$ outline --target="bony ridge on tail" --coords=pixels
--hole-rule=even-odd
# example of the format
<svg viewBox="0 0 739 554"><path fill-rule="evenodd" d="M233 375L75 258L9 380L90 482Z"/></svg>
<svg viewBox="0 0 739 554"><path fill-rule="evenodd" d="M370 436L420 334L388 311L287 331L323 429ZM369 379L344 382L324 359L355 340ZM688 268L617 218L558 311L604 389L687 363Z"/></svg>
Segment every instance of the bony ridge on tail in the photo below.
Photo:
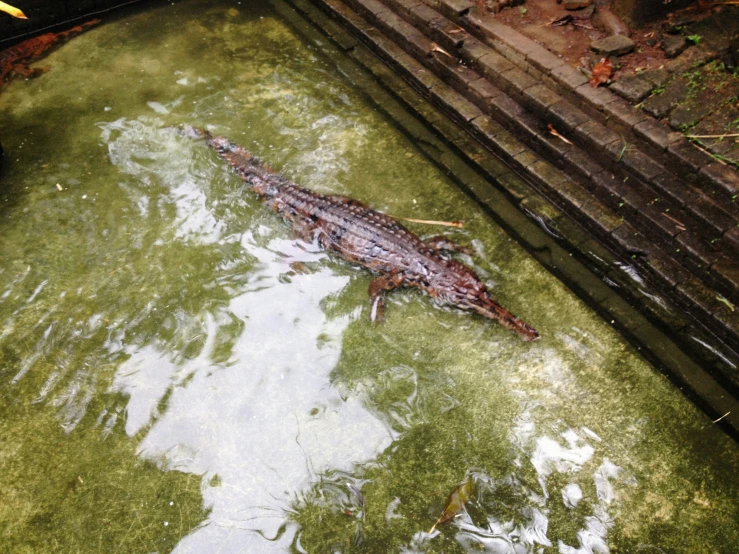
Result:
<svg viewBox="0 0 739 554"><path fill-rule="evenodd" d="M538 337L537 331L502 307L492 298L481 279L468 267L443 255L444 250L463 250L459 246L440 236L424 241L390 217L348 197L319 194L299 186L280 175L253 154L224 137L214 136L206 130L183 126L182 134L194 138L201 138L232 166L252 190L294 227L298 235L307 240L317 240L324 249L334 252L347 260L381 274L370 283L371 318L375 321L382 319L384 310L383 293L401 286L411 286L419 288L437 300L497 321L517 333L528 342Z"/></svg>

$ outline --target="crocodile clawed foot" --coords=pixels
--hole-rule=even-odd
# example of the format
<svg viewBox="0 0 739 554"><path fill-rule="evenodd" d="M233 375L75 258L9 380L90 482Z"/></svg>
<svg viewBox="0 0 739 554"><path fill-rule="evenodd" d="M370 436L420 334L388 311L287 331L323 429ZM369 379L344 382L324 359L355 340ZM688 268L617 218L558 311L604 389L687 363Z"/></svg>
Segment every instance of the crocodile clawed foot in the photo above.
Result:
<svg viewBox="0 0 739 554"><path fill-rule="evenodd" d="M372 300L371 305L370 320L376 325L384 323L384 302L381 296L377 296Z"/></svg>
<svg viewBox="0 0 739 554"><path fill-rule="evenodd" d="M440 235L431 238L425 241L426 245L440 252L447 251L456 252L472 256L474 252L471 248L457 244L451 241L447 237Z"/></svg>

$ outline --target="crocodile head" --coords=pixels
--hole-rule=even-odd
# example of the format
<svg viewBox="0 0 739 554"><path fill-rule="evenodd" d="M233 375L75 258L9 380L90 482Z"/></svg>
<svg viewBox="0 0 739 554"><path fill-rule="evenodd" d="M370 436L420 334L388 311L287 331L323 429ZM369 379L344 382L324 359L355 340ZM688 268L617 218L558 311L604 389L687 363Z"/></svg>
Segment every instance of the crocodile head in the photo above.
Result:
<svg viewBox="0 0 739 554"><path fill-rule="evenodd" d="M534 340L539 336L537 331L532 327L519 319L497 303L489 293L485 285L474 272L458 262L450 261L449 266L450 272L444 272L439 275L440 279L433 279L431 295L444 302L466 310L474 311L487 318L496 320L504 326L516 332L526 341Z"/></svg>

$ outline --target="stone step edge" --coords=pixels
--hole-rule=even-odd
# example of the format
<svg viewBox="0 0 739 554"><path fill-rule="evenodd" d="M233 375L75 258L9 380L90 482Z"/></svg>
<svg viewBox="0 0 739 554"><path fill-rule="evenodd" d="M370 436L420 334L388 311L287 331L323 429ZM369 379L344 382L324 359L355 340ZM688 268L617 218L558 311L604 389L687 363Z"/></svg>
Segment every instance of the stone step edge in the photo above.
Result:
<svg viewBox="0 0 739 554"><path fill-rule="evenodd" d="M662 237L664 248L674 250L688 265L731 301L739 303L739 280L731 278L739 272L739 265L723 254L712 251L709 243L712 238L706 237L704 242L689 234L680 234L680 227L666 218L660 218L644 199L640 202L636 193L627 190L622 202L636 219L637 226L651 234L656 231ZM401 20L379 0L345 0L346 4L366 18L370 35L367 39L377 44L384 40L375 33L374 23L386 34L390 34L405 47L405 53L415 53L430 70L444 68L444 55L434 53L435 59L424 55L430 48L430 40L425 36L412 38L412 32L422 33L408 22ZM618 190L621 180L609 179L604 175L593 175L589 184L591 189L597 189L601 200ZM385 45L386 61L413 79L413 72L406 69L398 61L403 55L393 51L398 49L394 42L390 45ZM718 211L718 207L705 208L709 213L698 221L699 225L692 225L692 231L705 225L705 218ZM598 124L579 121L579 125L598 136ZM630 152L623 156L625 161L637 159L644 163L649 162L637 152ZM424 85L433 94L435 83L430 75L426 75ZM739 256L738 243L727 241L725 245ZM472 120L476 113L473 108L468 106L466 118ZM523 126L516 130L527 132L531 130ZM669 241L679 234L676 244ZM585 161L585 156L579 156L578 163ZM409 0L412 4L419 5L418 0ZM620 186L621 192L631 187ZM399 0L384 0L395 4ZM402 26L407 26L403 35ZM658 177L664 174L655 171ZM734 224L733 220L724 225ZM541 135L531 140L541 139ZM464 67L468 73L473 71ZM721 229L718 236L725 232ZM433 65L432 61L441 62ZM654 191L662 196L661 191ZM455 74L452 68L449 73ZM426 40L425 44L417 44ZM498 110L500 114L506 110Z"/></svg>
<svg viewBox="0 0 739 554"><path fill-rule="evenodd" d="M534 77L589 109L591 116L597 117L608 126L619 128L634 138L648 144L656 155L665 159L666 164L678 166L691 181L700 186L707 187L730 201L739 194L739 171L716 161L709 155L695 148L682 134L672 131L606 88L590 88L587 77L541 45L495 19L493 15L480 10L473 2L454 0L434 0L433 4L445 15L468 32L497 50L506 58ZM637 113L648 117L634 128L634 117Z"/></svg>
<svg viewBox="0 0 739 554"><path fill-rule="evenodd" d="M726 306L719 301L712 302L711 291L706 289L696 277L687 277L694 285L689 291L696 289L702 292L699 298L705 301L703 305L696 302L696 295L689 295L677 287L686 280L685 272L678 263L662 252L650 251L649 244L630 224L624 222L601 203L594 198L585 204L579 204L584 189L572 183L556 168L532 152L501 127L499 136L507 143L509 138L516 142L507 145L513 149L509 152L501 152L521 172L521 161L528 159L527 167L537 164L536 171L528 171L531 181L535 182L545 174L550 173L562 179L552 191L559 202L565 201L571 207L581 205L575 212L575 221L581 213L591 221L582 224L596 234L607 245L626 259L633 257L635 264L653 279L657 279L661 285L656 288L668 292L677 293L684 305L688 305L700 316L696 319L714 335L720 337L732 350L739 351L739 319L726 314ZM391 67L397 69L398 63L394 58L383 57L378 51L374 41L383 34L352 10L341 0L310 0L324 9L332 16L340 18L339 22L350 31L354 31L360 40L364 39L372 50ZM438 82L434 88L445 91L445 95L456 96L469 107L476 108L437 78ZM418 92L428 97L429 90L424 84L411 83ZM521 199L519 190L505 190L513 198ZM434 104L448 114L448 106L438 103L438 97ZM425 71L430 78L435 77L418 64L419 71ZM406 54L406 62L419 63ZM460 119L457 113L456 121L463 123L465 118ZM501 146L493 142L493 151ZM647 256L641 257L647 251Z"/></svg>
<svg viewBox="0 0 739 554"><path fill-rule="evenodd" d="M601 124L592 121L585 113L558 94L542 85L535 79L498 54L490 47L471 37L459 33L452 35L448 30L460 30L458 26L447 19L441 21L442 15L428 7L419 0L358 0L355 4L369 4L367 16L374 8L377 24L388 20L382 10L392 10L431 39L440 43L462 61L539 117L551 121L559 132L576 142L591 142L582 146L592 149L605 165L612 168L622 166L622 170L632 173L654 190L654 194L668 198L685 208L704 225L715 228L717 236L725 235L726 246L739 254L739 229L733 229L739 226L739 205L723 202L719 205L701 191L686 183L668 167L655 163L648 154L639 151L612 130ZM639 131L649 132L650 117L642 114L631 121ZM448 60L440 54L435 54L441 64Z"/></svg>

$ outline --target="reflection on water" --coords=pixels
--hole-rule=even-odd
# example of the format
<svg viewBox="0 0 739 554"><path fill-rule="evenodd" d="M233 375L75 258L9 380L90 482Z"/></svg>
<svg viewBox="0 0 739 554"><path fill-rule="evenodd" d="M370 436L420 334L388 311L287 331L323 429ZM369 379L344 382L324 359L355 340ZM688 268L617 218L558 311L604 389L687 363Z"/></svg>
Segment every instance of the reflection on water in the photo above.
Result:
<svg viewBox="0 0 739 554"><path fill-rule="evenodd" d="M202 551L216 547L237 550L249 545L258 550L263 539L252 534L223 533L223 529L256 530L261 535L272 537L279 535L291 498L319 472L332 468L350 470L352 463L368 460L391 444L392 436L388 429L367 411L358 397L343 398L330 384L329 375L339 356L341 334L352 318L344 317L329 320L319 306L322 299L341 291L349 278L334 275L326 269L281 280L280 276L290 273L290 263L316 261L319 255L303 252L291 241L276 238L265 248L257 246L247 231L240 244L259 261L261 270L252 275L244 290L233 296L223 314L207 315L201 326L206 341L199 355L179 365L166 360L167 353L148 347L132 354L116 375L117 388L130 396L127 411L144 416L145 421L128 420L127 432L132 435L151 418L151 413L171 387L165 412L157 419L138 448L142 456L163 460L167 468L218 478L218 486L203 488L205 505L212 507L207 527L183 541L181 548ZM244 323L231 347L231 355L218 365L211 362L218 331L215 318L234 318ZM283 548L291 542L287 539L277 543Z"/></svg>
<svg viewBox="0 0 739 554"><path fill-rule="evenodd" d="M14 551L54 550L58 551L295 552L494 552L498 553L729 552L739 542L738 449L610 329L522 251L441 173L351 84L352 67L306 27L298 31L285 22L283 4L189 0L98 27L57 51L46 62L55 69L34 81L12 83L0 96L0 122L8 157L1 180L0 357L0 466L9 486L0 514L3 541ZM426 219L467 221L465 230L446 231L452 239L475 246L475 257L466 257L505 305L541 330L542 338L530 345L490 322L431 302L417 291L401 290L389 294L385 325L368 323L368 273L293 238L288 228L267 211L202 143L177 135L173 125L207 125L258 153L286 175L318 191L350 195L396 215ZM451 490L467 475L474 484L472 497L454 520L428 533ZM429 237L439 229L415 228Z"/></svg>

